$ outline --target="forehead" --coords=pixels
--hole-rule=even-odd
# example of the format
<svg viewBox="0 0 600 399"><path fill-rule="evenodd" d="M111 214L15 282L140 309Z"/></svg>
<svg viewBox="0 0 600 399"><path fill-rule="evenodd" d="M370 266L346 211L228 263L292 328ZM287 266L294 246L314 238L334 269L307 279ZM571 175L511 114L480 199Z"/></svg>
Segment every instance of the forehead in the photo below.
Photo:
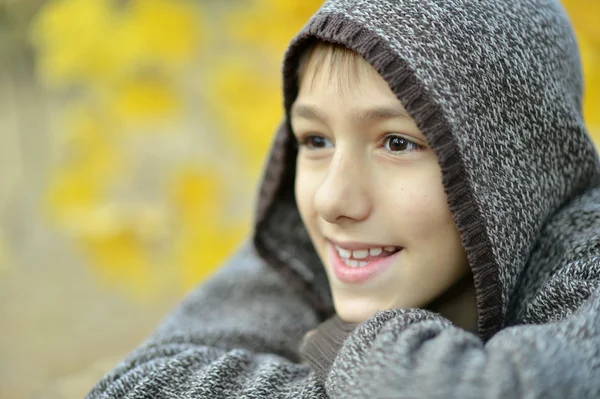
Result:
<svg viewBox="0 0 600 399"><path fill-rule="evenodd" d="M313 109L320 108L325 112L342 112L342 107L349 112L364 111L373 108L373 112L378 108L394 109L395 114L403 114L408 117L404 108L387 83L371 65L358 54L341 46L326 44L318 44L304 54L299 65L298 75L299 83L299 92L292 108L292 116L297 115L298 108L307 105Z"/></svg>

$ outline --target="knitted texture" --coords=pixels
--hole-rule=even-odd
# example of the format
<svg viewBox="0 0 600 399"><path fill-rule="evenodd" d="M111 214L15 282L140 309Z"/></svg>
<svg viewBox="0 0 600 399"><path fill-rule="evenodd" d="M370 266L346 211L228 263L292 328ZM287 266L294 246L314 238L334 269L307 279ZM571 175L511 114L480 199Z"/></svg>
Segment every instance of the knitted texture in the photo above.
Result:
<svg viewBox="0 0 600 399"><path fill-rule="evenodd" d="M326 3L291 43L283 65L286 116L297 94L296 68L304 49L317 39L342 44L362 55L382 75L427 138L441 166L444 187L473 271L479 314L477 333L462 330L440 315L424 309L395 309L380 311L351 331L334 355L322 378L319 365L305 365L298 349L306 331L323 328L334 312L326 275L299 216L293 196L296 152L287 116L278 131L261 186L254 237L216 275L189 295L160 325L155 333L94 387L88 398L441 398L600 398L600 163L581 116L582 82L576 39L559 0L333 0Z"/></svg>
<svg viewBox="0 0 600 399"><path fill-rule="evenodd" d="M339 350L345 341L358 325L354 323L346 323L338 316L336 315L321 324L315 330L311 330L303 340L299 348L299 353L301 357L316 373L321 380L325 381L329 373L332 364Z"/></svg>

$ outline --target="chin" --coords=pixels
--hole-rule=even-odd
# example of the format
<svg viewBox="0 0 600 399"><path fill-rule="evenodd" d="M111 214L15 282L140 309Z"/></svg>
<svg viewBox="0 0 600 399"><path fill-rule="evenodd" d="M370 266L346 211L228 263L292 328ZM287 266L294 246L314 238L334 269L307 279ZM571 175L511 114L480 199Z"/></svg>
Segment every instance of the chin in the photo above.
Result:
<svg viewBox="0 0 600 399"><path fill-rule="evenodd" d="M362 323L374 315L378 311L387 309L379 301L373 298L346 298L348 297L341 298L334 294L334 305L337 315L346 322L351 323Z"/></svg>

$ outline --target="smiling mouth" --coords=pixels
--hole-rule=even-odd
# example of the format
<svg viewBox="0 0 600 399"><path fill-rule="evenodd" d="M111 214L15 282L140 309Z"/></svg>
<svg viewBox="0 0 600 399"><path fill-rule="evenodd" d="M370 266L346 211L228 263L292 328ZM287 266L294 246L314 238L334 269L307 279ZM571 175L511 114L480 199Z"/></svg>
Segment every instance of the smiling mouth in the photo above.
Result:
<svg viewBox="0 0 600 399"><path fill-rule="evenodd" d="M354 268L364 267L375 261L391 256L400 251L403 247L395 246L374 247L358 249L348 249L334 243L333 245L338 254L341 261L347 266Z"/></svg>

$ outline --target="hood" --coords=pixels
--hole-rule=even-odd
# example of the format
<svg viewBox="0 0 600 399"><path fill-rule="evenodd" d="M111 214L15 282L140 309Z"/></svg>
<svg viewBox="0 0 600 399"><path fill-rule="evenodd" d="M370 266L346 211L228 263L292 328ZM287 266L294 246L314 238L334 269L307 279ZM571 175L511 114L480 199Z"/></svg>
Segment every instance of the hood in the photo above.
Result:
<svg viewBox="0 0 600 399"><path fill-rule="evenodd" d="M325 3L292 42L286 53L283 66L285 119L278 131L267 165L259 196L254 237L254 244L259 254L289 280L291 289L298 289L324 318L333 313L332 301L326 274L299 216L294 197L296 151L289 121L289 112L298 92L296 70L303 51L316 40L341 44L363 56L387 82L428 140L441 166L444 188L473 273L478 305L478 332L486 340L504 325L511 296L543 227L560 207L598 181L600 167L596 150L586 130L582 115L583 82L577 42L565 11L559 1L543 0L474 1L470 0L332 0Z"/></svg>

